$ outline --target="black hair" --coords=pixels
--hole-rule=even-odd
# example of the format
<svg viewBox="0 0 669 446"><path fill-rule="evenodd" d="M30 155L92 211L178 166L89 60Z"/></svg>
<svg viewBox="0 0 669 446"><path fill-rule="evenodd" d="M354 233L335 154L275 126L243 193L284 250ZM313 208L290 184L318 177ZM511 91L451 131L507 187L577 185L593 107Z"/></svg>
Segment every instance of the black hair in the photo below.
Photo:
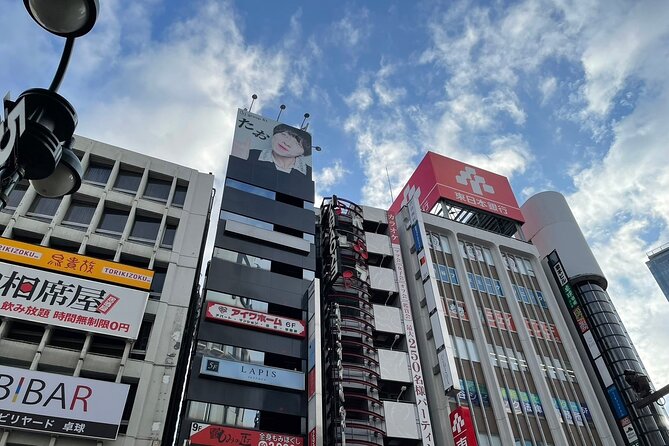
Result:
<svg viewBox="0 0 669 446"><path fill-rule="evenodd" d="M302 146L304 150L304 156L311 156L311 140L310 136L307 132L297 129L286 124L279 124L274 127L273 131L273 135L280 133L287 133L296 138L296 139Z"/></svg>

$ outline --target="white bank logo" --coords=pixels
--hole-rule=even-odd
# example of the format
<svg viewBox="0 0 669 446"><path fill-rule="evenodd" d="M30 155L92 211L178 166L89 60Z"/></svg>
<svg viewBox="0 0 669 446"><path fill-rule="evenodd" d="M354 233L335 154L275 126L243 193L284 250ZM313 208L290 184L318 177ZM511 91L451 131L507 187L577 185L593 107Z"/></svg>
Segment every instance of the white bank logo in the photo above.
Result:
<svg viewBox="0 0 669 446"><path fill-rule="evenodd" d="M465 422L463 417L458 413L456 413L453 419L453 421L452 432L456 435L457 435L461 434L464 428Z"/></svg>
<svg viewBox="0 0 669 446"><path fill-rule="evenodd" d="M468 166L463 170L461 170L459 174L455 177L458 184L466 185L470 185L473 192L479 195L484 195L484 191L490 194L495 194L494 188L490 185L486 183L486 179L481 176L476 174L476 170L472 167Z"/></svg>

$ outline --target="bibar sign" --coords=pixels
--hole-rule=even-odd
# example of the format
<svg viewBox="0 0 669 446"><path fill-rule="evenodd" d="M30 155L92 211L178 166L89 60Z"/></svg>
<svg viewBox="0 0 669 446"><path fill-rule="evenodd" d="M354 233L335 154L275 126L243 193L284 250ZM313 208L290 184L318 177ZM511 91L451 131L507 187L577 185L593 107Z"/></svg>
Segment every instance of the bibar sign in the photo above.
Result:
<svg viewBox="0 0 669 446"><path fill-rule="evenodd" d="M0 316L86 331L136 340L148 298L148 292L78 278L0 262Z"/></svg>
<svg viewBox="0 0 669 446"><path fill-rule="evenodd" d="M129 389L128 385L8 367L0 365L0 429L16 429L49 432L53 434L112 440L116 438Z"/></svg>

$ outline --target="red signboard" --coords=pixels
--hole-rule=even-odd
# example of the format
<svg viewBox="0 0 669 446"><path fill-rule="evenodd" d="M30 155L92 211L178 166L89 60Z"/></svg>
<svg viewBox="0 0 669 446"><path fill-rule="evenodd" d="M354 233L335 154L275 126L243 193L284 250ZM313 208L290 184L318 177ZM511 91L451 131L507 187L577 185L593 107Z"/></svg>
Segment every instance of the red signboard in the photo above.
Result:
<svg viewBox="0 0 669 446"><path fill-rule="evenodd" d="M301 437L290 435L260 431L241 429L224 426L204 424L200 423L192 423L191 427L190 440L192 446L219 446L224 445L247 446L304 446L304 439Z"/></svg>
<svg viewBox="0 0 669 446"><path fill-rule="evenodd" d="M454 444L458 446L477 446L478 444L476 438L475 430L472 423L470 409L461 405L451 412L450 419Z"/></svg>
<svg viewBox="0 0 669 446"><path fill-rule="evenodd" d="M315 382L316 378L315 368L313 368L309 371L308 376L308 399L311 399L313 395L314 395L316 390L316 386Z"/></svg>
<svg viewBox="0 0 669 446"><path fill-rule="evenodd" d="M309 433L308 442L308 446L317 446L316 432L316 428L313 428Z"/></svg>
<svg viewBox="0 0 669 446"><path fill-rule="evenodd" d="M524 219L507 178L503 176L430 152L428 152L404 188L402 195L398 196L391 207L390 212L396 214L404 203L417 193L423 211L430 211L437 201L442 198L471 207L508 218L523 223Z"/></svg>
<svg viewBox="0 0 669 446"><path fill-rule="evenodd" d="M297 337L304 338L306 334L306 325L304 321L279 316L248 309L212 302L207 302L206 317L209 320L220 321L243 326L256 328L262 330L277 332Z"/></svg>

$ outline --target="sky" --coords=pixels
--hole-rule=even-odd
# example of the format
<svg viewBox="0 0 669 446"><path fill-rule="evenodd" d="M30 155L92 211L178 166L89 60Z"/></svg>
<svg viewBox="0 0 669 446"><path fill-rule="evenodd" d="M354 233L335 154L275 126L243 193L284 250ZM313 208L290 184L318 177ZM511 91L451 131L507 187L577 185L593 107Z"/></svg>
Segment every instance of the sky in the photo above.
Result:
<svg viewBox="0 0 669 446"><path fill-rule="evenodd" d="M75 106L79 117L78 134L216 174L216 188L221 191L238 108L249 107L252 93L258 95L252 111L275 119L281 104L287 105L280 120L298 126L307 112L314 144L323 148L313 156L317 201L333 193L364 205L388 207L428 149L509 177L519 202L544 189L564 193L609 282L608 290L656 387L669 383L669 305L645 265L646 252L669 241L669 2L658 0L621 1L617 0L425 1L328 1L102 0L100 16L92 32L76 41L72 61L59 92ZM0 87L14 96L31 87L48 87L57 65L64 41L37 27L18 0L0 0Z"/></svg>

